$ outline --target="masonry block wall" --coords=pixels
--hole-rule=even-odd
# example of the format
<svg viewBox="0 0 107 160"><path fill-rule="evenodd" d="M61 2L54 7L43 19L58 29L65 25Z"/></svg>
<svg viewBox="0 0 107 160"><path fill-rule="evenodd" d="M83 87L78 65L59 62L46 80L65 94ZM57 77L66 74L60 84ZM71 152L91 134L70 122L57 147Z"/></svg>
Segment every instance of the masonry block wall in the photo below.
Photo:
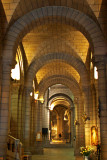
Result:
<svg viewBox="0 0 107 160"><path fill-rule="evenodd" d="M43 145L46 146L47 146L49 141L49 138L50 134L49 136L50 132L50 127L49 129L50 123L50 116L49 118L50 114L49 112L50 112L48 108L48 102L47 104L48 100L49 97L48 96L48 91L46 91L44 97L45 100L43 106L42 111L43 109L42 114L42 128L47 128L48 129L48 133L47 134L43 134L42 139L43 137Z"/></svg>
<svg viewBox="0 0 107 160"><path fill-rule="evenodd" d="M31 118L30 123L30 144L31 152L34 153L35 153L36 147L35 149L36 139L37 130L36 132L37 128L37 104L33 98L31 96L31 107L30 105L31 109L31 115L30 120Z"/></svg>
<svg viewBox="0 0 107 160"><path fill-rule="evenodd" d="M79 96L77 107L78 114L77 117L81 125L76 127L77 133L77 146L83 143L81 136L84 134L84 129L85 127L86 139L86 144L91 144L90 131L91 126L97 124L98 130L101 125L101 131L99 129L99 137L101 132L102 143L102 159L107 159L107 140L107 131L106 129L107 125L106 121L107 121L107 84L107 64L105 64L105 59L103 55L106 57L107 47L107 0L85 0L81 1L73 0L61 0L59 5L59 1L55 1L49 0L44 2L36 0L26 0L26 6L25 4L25 0L0 0L0 87L0 94L2 90L0 113L0 148L0 156L5 155L6 141L6 137L8 133L8 110L9 108L10 78L11 63L15 55L16 49L20 42L23 44L25 51L26 57L30 66L27 78L28 82L27 85L31 85L36 72L37 83L44 83L43 85L51 86L52 76L53 76L57 85L58 80L56 78L58 75L61 79L61 84L67 85L73 91L74 95L63 87L62 89L54 88L50 90L49 97L56 93L62 92L74 99L79 94L75 92L84 92L83 97ZM10 112L11 119L9 131L12 131L13 136L23 139L23 128L25 131L25 139L29 137L29 129L31 132L31 138L35 130L35 135L38 131L42 131L42 127L48 127L48 112L46 109L46 104L29 105L29 94L26 99L26 108L27 112L25 116L26 123L24 128L24 109L21 98L22 94L19 86L12 86L12 92L14 93L10 97L12 112ZM88 52L89 47L90 47L96 62L99 75L98 84L96 85L93 80L92 84L95 88L95 92L91 92L94 88L85 88L87 84L90 86L89 67L90 62ZM83 125L81 116L84 110L90 116L90 121L87 121L85 125ZM97 112L98 100L100 96L102 104L101 118L99 119ZM39 56L42 56L38 59L35 59ZM31 114L29 113L31 106ZM36 111L36 115L32 112ZM38 142L38 146L42 144ZM36 119L36 125L34 123ZM33 139L31 139L31 140L33 144ZM83 84L84 90L82 87ZM43 86L42 90L44 90ZM81 79L81 86L80 82Z"/></svg>
<svg viewBox="0 0 107 160"><path fill-rule="evenodd" d="M23 99L23 89L22 85L20 88L20 83L16 82L12 82L11 87L11 97L10 95L11 100L9 101L11 101L10 112L10 135L11 135L16 138L21 139L19 140L23 141L23 126L24 128L23 124L24 126L23 121L24 116L23 113L24 115Z"/></svg>
<svg viewBox="0 0 107 160"><path fill-rule="evenodd" d="M58 86L53 86L51 90L50 88L49 95L49 99L52 95L56 94L61 93L67 94L65 95L68 95L73 101L74 97L71 91L65 86L61 85L61 88L60 85L56 85Z"/></svg>
<svg viewBox="0 0 107 160"><path fill-rule="evenodd" d="M4 30L5 26L3 25L6 24L6 19L3 7L1 1L0 2L0 98L1 96L1 86L2 72L2 51L3 45L2 47L3 42Z"/></svg>

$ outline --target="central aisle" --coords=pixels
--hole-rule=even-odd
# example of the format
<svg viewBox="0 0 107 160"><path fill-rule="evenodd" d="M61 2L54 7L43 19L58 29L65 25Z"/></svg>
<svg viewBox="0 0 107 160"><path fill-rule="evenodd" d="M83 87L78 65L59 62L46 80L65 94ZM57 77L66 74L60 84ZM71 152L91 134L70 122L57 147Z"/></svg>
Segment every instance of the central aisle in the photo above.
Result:
<svg viewBox="0 0 107 160"><path fill-rule="evenodd" d="M74 151L73 148L45 148L44 151L44 155L34 155L32 156L32 160L81 160L84 158L80 157L76 157L75 159L74 155Z"/></svg>

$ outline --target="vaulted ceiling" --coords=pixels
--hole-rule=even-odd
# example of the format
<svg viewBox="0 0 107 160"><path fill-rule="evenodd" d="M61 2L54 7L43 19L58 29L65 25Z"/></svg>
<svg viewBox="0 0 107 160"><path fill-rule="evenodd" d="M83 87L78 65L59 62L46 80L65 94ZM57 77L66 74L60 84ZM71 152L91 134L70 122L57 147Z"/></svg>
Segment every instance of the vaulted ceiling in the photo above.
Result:
<svg viewBox="0 0 107 160"><path fill-rule="evenodd" d="M87 74L88 74L90 58L91 51L90 49L90 45L86 37L78 30L71 24L67 23L63 23L63 20L59 19L59 16L55 17L54 17L54 13L52 18L48 17L47 16L48 20L46 24L44 19L41 19L40 24L34 28L21 40L26 56L29 65L32 63L33 59L46 54L53 53L62 54L60 53L68 54L72 55L78 59L85 65L87 70ZM103 22L105 18L103 13L107 12L106 11L106 4L107 6L106 0L1 0L5 11L8 23L7 28L7 29L17 20L29 12L36 9L43 7L48 6L48 10L45 11L48 12L52 5L53 6L62 6L66 7L73 8L83 13L89 17L98 24L98 26L102 29L105 36L107 35L107 31L103 28L107 27L107 21ZM79 84L81 80L81 78L78 72L71 66L63 61L59 60L53 60L53 61L41 67L38 71L35 76L36 76L38 84L46 78L59 75L69 77L73 77L77 82ZM61 12L62 16L63 14L63 9ZM44 17L44 12L42 16ZM54 18L58 21L55 20L54 22Z"/></svg>
<svg viewBox="0 0 107 160"><path fill-rule="evenodd" d="M74 0L44 0L46 1L42 0L25 0L27 1L23 0L2 0L3 5L7 16L8 21L13 21L17 19L28 12L34 9L40 8L46 6L65 6L69 7L74 8L81 11L90 16L94 18L95 18L95 16L98 18L101 7L102 2L103 0L80 0L82 1ZM106 3L104 0L104 5Z"/></svg>

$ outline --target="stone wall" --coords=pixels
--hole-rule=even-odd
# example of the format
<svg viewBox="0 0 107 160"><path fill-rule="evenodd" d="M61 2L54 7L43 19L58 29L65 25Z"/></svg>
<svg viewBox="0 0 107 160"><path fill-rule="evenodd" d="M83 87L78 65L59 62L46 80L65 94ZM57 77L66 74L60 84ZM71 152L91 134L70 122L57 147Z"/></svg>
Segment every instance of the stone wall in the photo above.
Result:
<svg viewBox="0 0 107 160"><path fill-rule="evenodd" d="M17 82L12 82L11 87L11 98L10 102L11 100L10 115L10 134L14 137L20 139L22 142L23 140L23 129L24 117L23 113L24 115L23 99L23 87L19 85L21 84Z"/></svg>

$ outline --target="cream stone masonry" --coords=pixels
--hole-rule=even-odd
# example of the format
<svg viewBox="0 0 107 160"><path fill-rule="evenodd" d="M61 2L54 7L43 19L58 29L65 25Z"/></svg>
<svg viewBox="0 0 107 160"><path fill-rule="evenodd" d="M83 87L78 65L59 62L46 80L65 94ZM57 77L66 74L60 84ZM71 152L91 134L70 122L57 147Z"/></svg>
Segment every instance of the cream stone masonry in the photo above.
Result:
<svg viewBox="0 0 107 160"><path fill-rule="evenodd" d="M107 128L107 57L107 22L106 18L107 8L107 4L106 0L59 0L1 0L0 3L0 53L0 130L0 158L4 160L13 157L14 160L19 156L27 155L29 160L33 154L43 154L44 147L74 147L75 160L80 154L80 147L88 145L94 147L95 151L97 143L101 143L101 160L107 160ZM13 67L17 75L19 71L20 76L19 80L10 76ZM94 78L95 66L97 67L98 75L98 79ZM17 149L16 138L23 144ZM84 111L88 117L84 124L83 117ZM14 141L9 140L9 136L13 136ZM24 151L23 153L17 152L19 148ZM40 133L40 139L37 139L37 133ZM92 135L92 128L97 128ZM46 128L46 133L43 133L43 128ZM93 154L91 158L95 160L95 155Z"/></svg>
<svg viewBox="0 0 107 160"><path fill-rule="evenodd" d="M106 73L107 57L105 56L95 56L94 60L98 70L98 93L100 112L100 126L101 140L102 154L101 152L102 156L102 159L106 159L107 157L107 153L106 155L107 150L107 146L106 148L107 143L106 138L107 140L107 95L106 97L107 93L107 88L106 77Z"/></svg>

